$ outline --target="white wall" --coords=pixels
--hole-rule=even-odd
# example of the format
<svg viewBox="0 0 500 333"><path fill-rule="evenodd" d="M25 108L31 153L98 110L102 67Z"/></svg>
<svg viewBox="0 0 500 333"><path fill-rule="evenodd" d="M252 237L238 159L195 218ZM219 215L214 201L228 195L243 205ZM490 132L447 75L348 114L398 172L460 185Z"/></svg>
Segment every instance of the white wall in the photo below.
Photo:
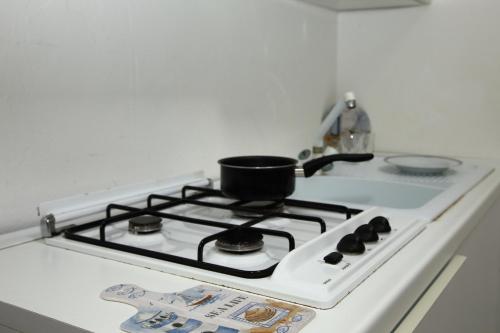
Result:
<svg viewBox="0 0 500 333"><path fill-rule="evenodd" d="M348 89L354 89L371 116L376 134L376 148L381 150L482 157L500 156L500 6L498 0L433 0L432 5L407 9L368 11L343 13L339 15L338 44L338 81L339 93Z"/></svg>
<svg viewBox="0 0 500 333"><path fill-rule="evenodd" d="M295 155L315 131L321 113L333 100L335 93L336 38L336 14L291 0L213 0L3 0L0 15L0 233L39 222L34 210L39 202L118 185L165 178L172 175L203 168L213 175L218 171L217 159L231 154L266 153Z"/></svg>

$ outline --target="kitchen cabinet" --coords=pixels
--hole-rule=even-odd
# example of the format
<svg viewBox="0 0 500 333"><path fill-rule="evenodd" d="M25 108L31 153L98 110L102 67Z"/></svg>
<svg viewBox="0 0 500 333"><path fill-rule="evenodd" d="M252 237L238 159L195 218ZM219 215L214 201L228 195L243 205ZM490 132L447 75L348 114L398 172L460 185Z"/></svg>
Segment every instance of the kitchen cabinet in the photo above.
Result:
<svg viewBox="0 0 500 333"><path fill-rule="evenodd" d="M350 10L371 9L381 8L398 7L418 6L419 5L429 4L432 0L303 0L309 3L315 4L320 6L338 11Z"/></svg>
<svg viewBox="0 0 500 333"><path fill-rule="evenodd" d="M433 332L500 332L500 321L498 314L500 303L500 242L496 239L500 233L500 202L498 198L496 203L492 206L473 231L461 245L455 256L449 263L453 263L454 259L462 256L467 258L426 314L422 317L414 332L418 333ZM426 301L426 294L432 291L434 285L440 281L439 275L409 313L408 318ZM440 275L448 271L446 266Z"/></svg>

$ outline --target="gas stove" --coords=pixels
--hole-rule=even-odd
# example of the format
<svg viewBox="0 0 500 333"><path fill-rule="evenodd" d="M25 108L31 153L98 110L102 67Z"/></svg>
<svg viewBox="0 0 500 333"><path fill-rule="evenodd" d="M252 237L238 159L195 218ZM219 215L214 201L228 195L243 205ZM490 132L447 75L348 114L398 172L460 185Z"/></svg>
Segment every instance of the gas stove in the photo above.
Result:
<svg viewBox="0 0 500 333"><path fill-rule="evenodd" d="M243 202L224 197L212 182L199 174L172 180L162 184L147 185L140 188L122 188L62 200L39 205L42 216L42 230L47 244L221 285L322 309L331 308L426 227L425 221L403 215L394 210L378 207L361 210L331 203L289 199L278 202Z"/></svg>

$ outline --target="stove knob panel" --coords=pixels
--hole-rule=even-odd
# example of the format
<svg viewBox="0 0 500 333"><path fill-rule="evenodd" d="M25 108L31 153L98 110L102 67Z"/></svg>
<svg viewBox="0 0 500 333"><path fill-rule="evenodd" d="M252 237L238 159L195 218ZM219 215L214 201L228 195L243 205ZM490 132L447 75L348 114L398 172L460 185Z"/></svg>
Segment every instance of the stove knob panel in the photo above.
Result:
<svg viewBox="0 0 500 333"><path fill-rule="evenodd" d="M366 242L375 242L379 240L379 237L376 231L374 226L370 224L364 224L360 226L359 226L354 233L360 237L361 241Z"/></svg>
<svg viewBox="0 0 500 333"><path fill-rule="evenodd" d="M334 265L338 264L341 260L342 260L343 256L341 253L337 252L332 252L323 258L326 263Z"/></svg>
<svg viewBox="0 0 500 333"><path fill-rule="evenodd" d="M377 233L387 233L391 231L391 227L389 223L388 219L382 216L377 216L370 221L369 224L372 225Z"/></svg>
<svg viewBox="0 0 500 333"><path fill-rule="evenodd" d="M358 235L354 234L347 234L338 242L337 246L337 250L340 252L350 254L361 254L365 251L365 247L361 239Z"/></svg>

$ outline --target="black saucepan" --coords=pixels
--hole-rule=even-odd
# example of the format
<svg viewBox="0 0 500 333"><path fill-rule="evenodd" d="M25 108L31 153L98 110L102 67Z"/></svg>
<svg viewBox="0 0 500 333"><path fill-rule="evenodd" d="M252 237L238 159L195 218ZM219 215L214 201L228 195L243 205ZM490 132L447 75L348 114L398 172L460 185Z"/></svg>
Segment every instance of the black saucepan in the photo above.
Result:
<svg viewBox="0 0 500 333"><path fill-rule="evenodd" d="M326 156L311 160L303 164L302 169L296 167L298 161L292 158L273 156L242 156L225 158L218 161L221 167L221 191L225 196L247 201L278 201L284 199L293 193L295 188L295 175L303 173L304 177L309 177L324 166L336 161L359 162L371 160L374 154L336 154Z"/></svg>

